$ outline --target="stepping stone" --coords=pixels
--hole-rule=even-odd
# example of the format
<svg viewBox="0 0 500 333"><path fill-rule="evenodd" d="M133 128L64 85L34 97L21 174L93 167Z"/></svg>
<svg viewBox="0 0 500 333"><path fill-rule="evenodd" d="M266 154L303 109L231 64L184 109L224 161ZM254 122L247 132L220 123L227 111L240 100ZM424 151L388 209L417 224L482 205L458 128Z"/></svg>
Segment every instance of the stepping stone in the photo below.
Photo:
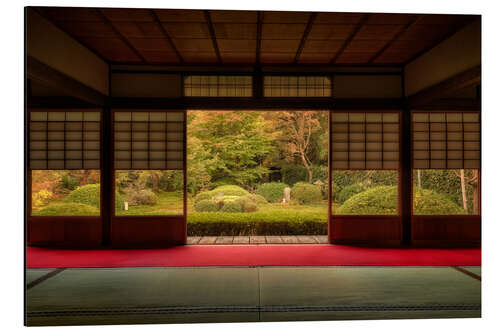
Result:
<svg viewBox="0 0 500 333"><path fill-rule="evenodd" d="M281 236L283 243L290 244L295 244L300 243L297 237L295 236Z"/></svg>
<svg viewBox="0 0 500 333"><path fill-rule="evenodd" d="M282 244L283 242L283 241L280 236L265 236L266 238L266 242L269 244Z"/></svg>
<svg viewBox="0 0 500 333"><path fill-rule="evenodd" d="M313 236L297 236L299 243L308 244L313 244L317 243Z"/></svg>
<svg viewBox="0 0 500 333"><path fill-rule="evenodd" d="M202 237L198 243L199 244L207 245L211 245L215 244L215 242L217 238L216 236L204 236L206 237Z"/></svg>
<svg viewBox="0 0 500 333"><path fill-rule="evenodd" d="M264 244L266 243L266 239L265 236L250 236L250 244Z"/></svg>
<svg viewBox="0 0 500 333"><path fill-rule="evenodd" d="M219 236L216 240L215 244L232 244L233 240L233 236Z"/></svg>
<svg viewBox="0 0 500 333"><path fill-rule="evenodd" d="M187 244L190 245L198 244L198 243L201 239L203 237L199 236L196 236L192 237L188 237L187 240Z"/></svg>
<svg viewBox="0 0 500 333"><path fill-rule="evenodd" d="M233 244L249 244L250 240L250 236L234 236L233 240Z"/></svg>

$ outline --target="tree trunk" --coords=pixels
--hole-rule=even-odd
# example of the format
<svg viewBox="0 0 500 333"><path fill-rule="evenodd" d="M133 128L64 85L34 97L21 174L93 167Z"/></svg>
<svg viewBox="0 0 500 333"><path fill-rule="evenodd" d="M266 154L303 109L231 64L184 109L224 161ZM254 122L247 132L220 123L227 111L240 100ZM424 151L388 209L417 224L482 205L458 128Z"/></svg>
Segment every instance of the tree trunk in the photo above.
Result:
<svg viewBox="0 0 500 333"><path fill-rule="evenodd" d="M417 171L417 184L419 188L422 188L421 181L421 171L419 168Z"/></svg>
<svg viewBox="0 0 500 333"><path fill-rule="evenodd" d="M151 174L153 186L153 192L157 193L158 191L159 193L159 177L157 173L156 172L152 172Z"/></svg>
<svg viewBox="0 0 500 333"><path fill-rule="evenodd" d="M462 195L463 207L466 213L468 212L467 201L467 196L465 184L465 170L463 169L460 170L460 175L461 187Z"/></svg>
<svg viewBox="0 0 500 333"><path fill-rule="evenodd" d="M313 176L312 174L312 170L310 166L305 157L305 155L303 152L301 155L301 159L308 173L308 179L309 183L312 183Z"/></svg>
<svg viewBox="0 0 500 333"><path fill-rule="evenodd" d="M479 214L479 209L480 201L479 194L480 196L479 179L479 171L474 169L473 174L473 178L475 178L476 179L474 183L472 184L471 185L473 189L473 206L474 214Z"/></svg>

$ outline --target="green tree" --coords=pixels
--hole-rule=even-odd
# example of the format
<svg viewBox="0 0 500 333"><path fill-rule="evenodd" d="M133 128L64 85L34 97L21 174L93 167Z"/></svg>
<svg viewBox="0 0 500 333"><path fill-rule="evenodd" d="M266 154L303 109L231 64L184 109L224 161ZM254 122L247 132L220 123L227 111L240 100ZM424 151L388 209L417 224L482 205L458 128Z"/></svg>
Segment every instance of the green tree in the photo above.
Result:
<svg viewBox="0 0 500 333"><path fill-rule="evenodd" d="M201 112L193 111L194 116L189 119L188 130L199 142L193 141L200 146L195 149L202 149L211 161L204 169L210 174L212 182L221 179L232 179L234 183L250 189L270 171L263 165L263 161L274 149L272 143L274 136L269 122L265 121L260 112L236 111L221 111ZM195 159L188 160L188 164L195 165L200 159L203 154L199 153ZM190 158L195 158L195 152Z"/></svg>

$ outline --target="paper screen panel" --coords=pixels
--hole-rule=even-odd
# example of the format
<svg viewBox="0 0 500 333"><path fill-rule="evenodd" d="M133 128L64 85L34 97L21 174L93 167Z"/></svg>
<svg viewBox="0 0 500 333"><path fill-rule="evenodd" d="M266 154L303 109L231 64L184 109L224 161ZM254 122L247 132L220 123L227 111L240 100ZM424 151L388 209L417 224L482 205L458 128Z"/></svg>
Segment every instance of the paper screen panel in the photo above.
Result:
<svg viewBox="0 0 500 333"><path fill-rule="evenodd" d="M332 97L332 87L331 78L327 76L284 76L268 75L264 77L264 97Z"/></svg>
<svg viewBox="0 0 500 333"><path fill-rule="evenodd" d="M97 110L34 110L30 112L30 135L29 142L30 148L29 165L32 170L48 170L87 169L100 169L100 130L101 112Z"/></svg>
<svg viewBox="0 0 500 333"><path fill-rule="evenodd" d="M240 75L236 76L218 75L208 75L204 76L200 75L189 75L184 77L184 96L189 97L252 97L252 76L244 76Z"/></svg>
<svg viewBox="0 0 500 333"><path fill-rule="evenodd" d="M359 169L377 170L378 169L398 169L399 165L399 112L393 112L389 113L385 112L376 113L354 112L332 112L331 117L331 127L332 169L340 170Z"/></svg>
<svg viewBox="0 0 500 333"><path fill-rule="evenodd" d="M129 170L133 169L140 170L182 170L184 163L184 138L185 132L184 115L184 111L126 111L116 110L114 113L114 159L115 169Z"/></svg>
<svg viewBox="0 0 500 333"><path fill-rule="evenodd" d="M480 168L480 112L443 112L435 111L429 112L415 111L412 113L413 139L413 168L418 169L476 169Z"/></svg>

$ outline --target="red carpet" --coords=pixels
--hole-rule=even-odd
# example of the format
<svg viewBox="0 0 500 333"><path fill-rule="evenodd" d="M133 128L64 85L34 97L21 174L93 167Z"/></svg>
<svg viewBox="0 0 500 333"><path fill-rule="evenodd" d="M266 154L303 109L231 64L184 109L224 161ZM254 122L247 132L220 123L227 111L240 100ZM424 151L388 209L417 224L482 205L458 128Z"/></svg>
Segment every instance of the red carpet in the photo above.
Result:
<svg viewBox="0 0 500 333"><path fill-rule="evenodd" d="M93 267L175 267L198 266L469 266L481 266L481 249L468 249L373 248L337 245L252 245L242 246L234 245L228 246L219 245L215 246L181 246L163 249L113 249L91 250L73 250L27 247L27 268L70 268Z"/></svg>

